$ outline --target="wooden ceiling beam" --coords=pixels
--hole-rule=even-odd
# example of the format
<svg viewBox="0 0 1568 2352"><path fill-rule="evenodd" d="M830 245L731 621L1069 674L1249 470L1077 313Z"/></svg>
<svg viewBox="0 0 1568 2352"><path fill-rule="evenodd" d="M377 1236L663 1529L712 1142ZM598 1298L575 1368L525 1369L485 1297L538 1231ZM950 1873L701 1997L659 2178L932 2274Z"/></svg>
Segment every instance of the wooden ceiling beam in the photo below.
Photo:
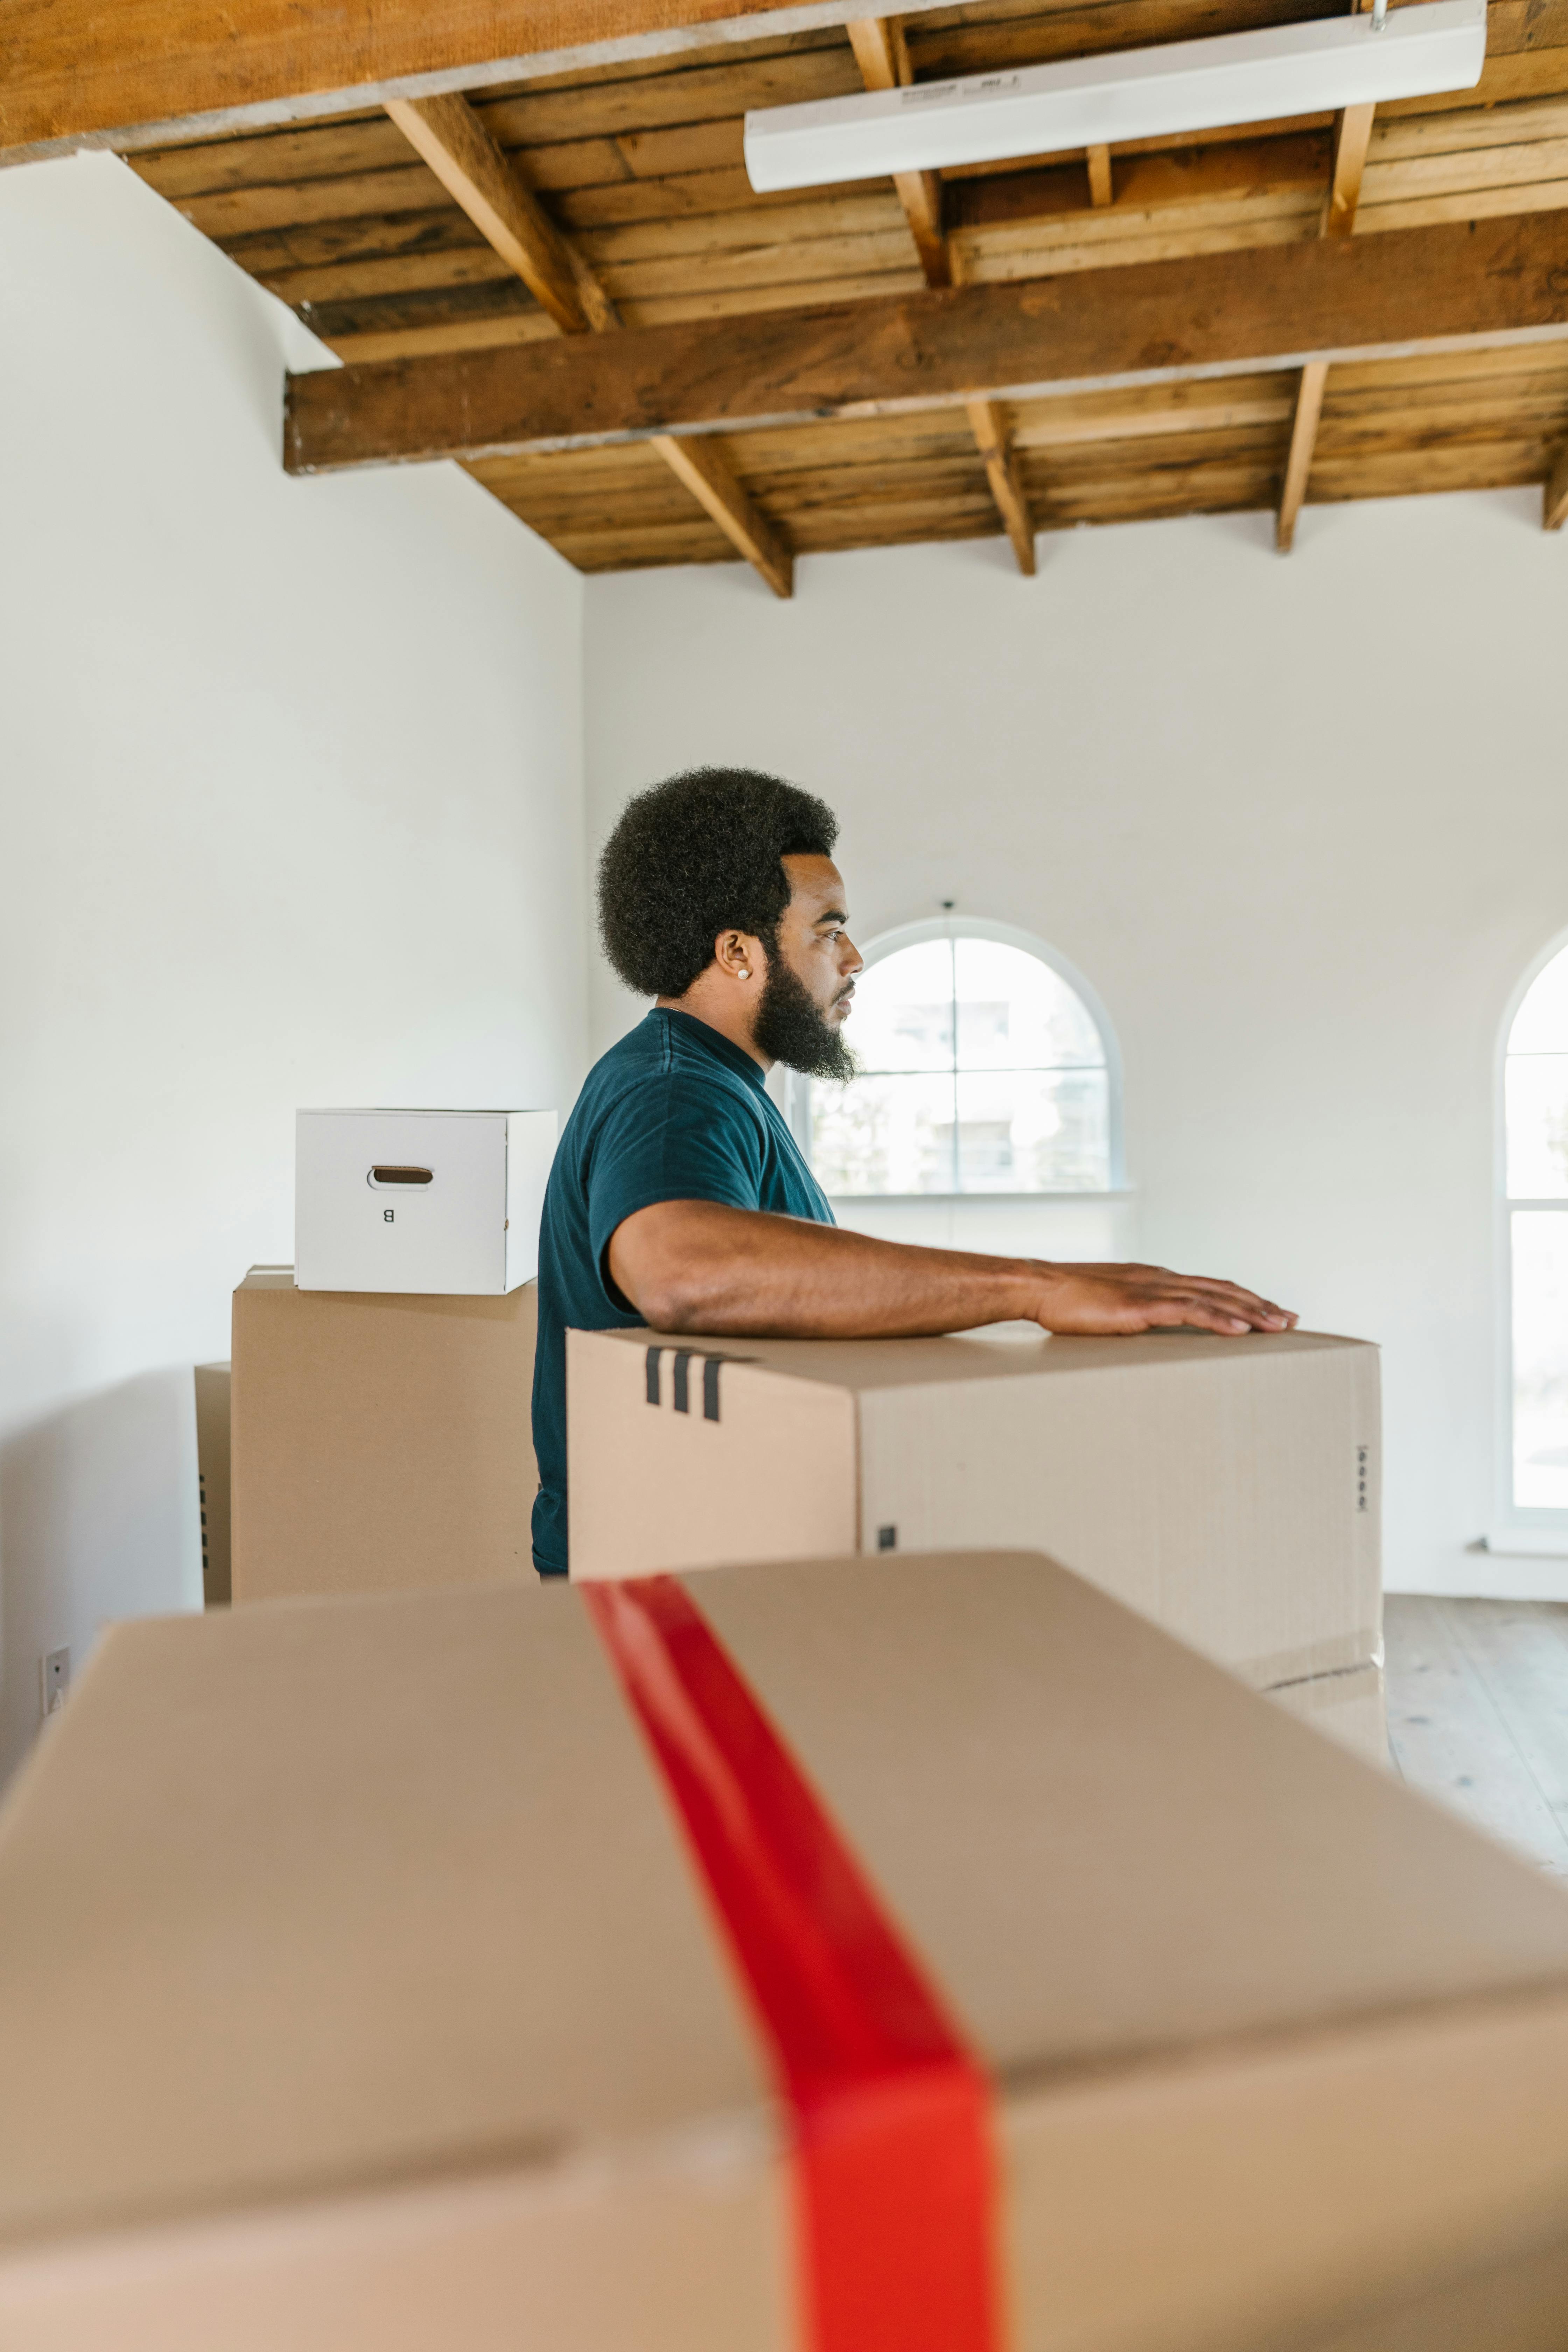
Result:
<svg viewBox="0 0 1568 2352"><path fill-rule="evenodd" d="M1568 520L1568 446L1564 446L1546 482L1543 497L1543 528L1549 531L1562 529Z"/></svg>
<svg viewBox="0 0 1568 2352"><path fill-rule="evenodd" d="M1113 181L1110 150L1109 144L1090 145L1086 151L1087 164L1091 204L1097 209L1110 207L1113 201Z"/></svg>
<svg viewBox="0 0 1568 2352"><path fill-rule="evenodd" d="M951 263L944 230L944 204L942 182L933 171L917 171L892 175L928 286L945 286L952 283ZM911 85L913 78L901 21L897 17L851 18L846 28L867 90L881 91Z"/></svg>
<svg viewBox="0 0 1568 2352"><path fill-rule="evenodd" d="M864 0L383 0L351 7L304 5L293 0L7 0L0 74L0 163L29 161L95 145L124 152L183 141L212 139L384 105L389 99L428 98L842 24L864 13ZM903 0L906 16L944 5L944 0Z"/></svg>
<svg viewBox="0 0 1568 2352"><path fill-rule="evenodd" d="M1315 360L1301 370L1282 492L1276 522L1276 546L1279 552L1289 552L1292 547L1295 526L1305 494L1313 455L1328 371L1328 362Z"/></svg>
<svg viewBox="0 0 1568 2352"><path fill-rule="evenodd" d="M286 393L285 463L295 474L432 458L567 449L668 434L868 415L1218 373L1568 337L1568 212L1237 250L1059 276L651 327L606 337L568 339L295 374Z"/></svg>
<svg viewBox="0 0 1568 2352"><path fill-rule="evenodd" d="M986 472L989 487L1015 551L1020 572L1032 577L1037 572L1035 532L1028 504L1020 482L1005 420L996 403L979 399L966 404L971 427Z"/></svg>
<svg viewBox="0 0 1568 2352"><path fill-rule="evenodd" d="M464 97L455 94L422 100L388 100L385 110L496 252L517 273L563 335L606 334L622 326L616 308L574 243L558 229L530 186ZM793 557L785 542L739 479L724 450L698 439L654 436L652 446L777 596L787 598L793 593Z"/></svg>

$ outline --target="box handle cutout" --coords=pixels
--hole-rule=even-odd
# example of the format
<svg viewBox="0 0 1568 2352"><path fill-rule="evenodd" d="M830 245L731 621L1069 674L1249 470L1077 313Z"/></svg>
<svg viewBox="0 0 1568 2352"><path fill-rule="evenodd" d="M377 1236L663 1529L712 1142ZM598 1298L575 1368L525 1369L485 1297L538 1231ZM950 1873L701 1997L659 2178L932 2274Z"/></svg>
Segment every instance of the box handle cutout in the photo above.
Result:
<svg viewBox="0 0 1568 2352"><path fill-rule="evenodd" d="M387 1186L428 1186L433 1181L434 1171L426 1168L379 1164L372 1167L366 1181L374 1189Z"/></svg>

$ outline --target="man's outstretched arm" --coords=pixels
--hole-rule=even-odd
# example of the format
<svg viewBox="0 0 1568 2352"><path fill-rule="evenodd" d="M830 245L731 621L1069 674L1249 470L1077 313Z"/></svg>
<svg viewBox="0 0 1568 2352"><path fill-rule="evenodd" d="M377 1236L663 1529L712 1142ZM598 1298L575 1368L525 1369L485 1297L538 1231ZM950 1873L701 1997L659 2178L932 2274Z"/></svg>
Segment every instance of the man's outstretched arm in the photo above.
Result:
<svg viewBox="0 0 1568 2352"><path fill-rule="evenodd" d="M1290 1328L1296 1317L1231 1282L1180 1276L1152 1266L1064 1265L910 1246L793 1218L700 1201L676 1201L644 1208L621 1223L606 1252L611 1279L653 1329L717 1335L831 1338L932 1335L1004 1320L1027 1319L1055 1332L1118 1334L1171 1326L1192 1326L1230 1335Z"/></svg>

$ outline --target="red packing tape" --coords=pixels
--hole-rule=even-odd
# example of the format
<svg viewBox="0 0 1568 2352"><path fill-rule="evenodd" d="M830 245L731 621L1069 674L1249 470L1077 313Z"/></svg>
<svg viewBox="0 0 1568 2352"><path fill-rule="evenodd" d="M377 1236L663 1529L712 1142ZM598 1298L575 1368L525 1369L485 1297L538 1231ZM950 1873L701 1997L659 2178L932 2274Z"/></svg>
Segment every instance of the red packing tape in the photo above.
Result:
<svg viewBox="0 0 1568 2352"><path fill-rule="evenodd" d="M584 1601L656 1757L765 2036L790 2117L808 2342L816 2352L995 2352L1001 2338L994 2247L995 2189L989 2084L798 1764L707 1622L678 1581L663 1577L584 1587Z"/></svg>

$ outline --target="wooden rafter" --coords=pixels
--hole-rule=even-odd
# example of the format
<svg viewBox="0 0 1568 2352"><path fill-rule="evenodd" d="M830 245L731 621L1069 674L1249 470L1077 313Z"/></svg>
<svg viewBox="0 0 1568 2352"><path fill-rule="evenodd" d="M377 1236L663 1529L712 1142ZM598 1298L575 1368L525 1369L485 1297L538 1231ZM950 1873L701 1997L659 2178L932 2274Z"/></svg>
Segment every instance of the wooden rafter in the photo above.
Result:
<svg viewBox="0 0 1568 2352"><path fill-rule="evenodd" d="M1032 577L1037 570L1034 528L1027 502L1020 482L1005 418L994 402L978 400L966 403L970 424L984 463L992 494L1014 549L1021 572Z"/></svg>
<svg viewBox="0 0 1568 2352"><path fill-rule="evenodd" d="M1296 523L1310 474L1328 374L1327 363L1311 362L1301 372L1276 520L1276 547L1281 553L1292 551ZM1352 235L1375 110L1371 103L1343 109L1335 117L1328 196L1321 223L1322 236L1343 239ZM1361 8L1361 0L1352 0L1352 14Z"/></svg>
<svg viewBox="0 0 1568 2352"><path fill-rule="evenodd" d="M1549 531L1562 529L1568 520L1568 446L1564 446L1546 482L1543 497L1543 528Z"/></svg>
<svg viewBox="0 0 1568 2352"><path fill-rule="evenodd" d="M589 268L565 238L464 97L454 94L419 100L388 100L386 112L500 257L511 268L563 333L604 332L619 325L618 316Z"/></svg>
<svg viewBox="0 0 1568 2352"><path fill-rule="evenodd" d="M1312 460L1328 370L1327 362L1309 362L1301 371L1292 424L1290 442L1276 525L1276 545L1280 552L1289 552L1292 547L1296 521L1304 498Z"/></svg>
<svg viewBox="0 0 1568 2352"><path fill-rule="evenodd" d="M1330 190L1323 226L1324 235L1348 237L1353 230L1375 110L1371 103L1343 109L1336 118Z"/></svg>
<svg viewBox="0 0 1568 2352"><path fill-rule="evenodd" d="M323 371L289 379L285 462L299 473L399 461L562 449L678 432L875 414L1084 387L1119 378L1145 383L1215 373L1568 336L1568 213L1219 253L1006 283L649 328L606 337L458 352L425 360Z"/></svg>
<svg viewBox="0 0 1568 2352"><path fill-rule="evenodd" d="M521 278L559 329L567 335L611 333L621 326L617 311L588 264L561 232L465 98L453 93L426 100L388 100L386 111L498 254ZM654 436L653 448L781 599L793 593L793 560L789 548L742 485L722 450L698 440Z"/></svg>
<svg viewBox="0 0 1568 2352"><path fill-rule="evenodd" d="M1032 576L1037 569L1033 524L1010 445L1005 417L995 403L981 399L968 404L968 415L993 499L1023 572ZM943 190L936 173L925 172L894 174L894 183L929 286L946 287L953 282L952 257L945 233ZM910 86L913 79L903 26L897 17L853 19L846 27L867 89L883 90Z"/></svg>
<svg viewBox="0 0 1568 2352"><path fill-rule="evenodd" d="M1110 151L1108 143L1089 146L1086 151L1091 205L1098 209L1109 208L1113 201L1113 181Z"/></svg>
<svg viewBox="0 0 1568 2352"><path fill-rule="evenodd" d="M943 228L943 194L941 182L933 171L918 171L892 175L927 283L935 288L952 283L951 263ZM913 79L903 26L897 17L853 17L846 26L866 89L877 92L909 86Z"/></svg>
<svg viewBox="0 0 1568 2352"><path fill-rule="evenodd" d="M1375 110L1371 102L1342 109L1334 119L1330 188L1322 223L1322 234L1348 237L1353 231ZM1373 6L1373 0L1350 0L1350 13L1365 13Z"/></svg>
<svg viewBox="0 0 1568 2352"><path fill-rule="evenodd" d="M786 543L750 496L721 448L710 439L696 436L655 436L652 445L675 476L683 482L739 551L752 562L779 598L788 599L793 592L793 555Z"/></svg>

